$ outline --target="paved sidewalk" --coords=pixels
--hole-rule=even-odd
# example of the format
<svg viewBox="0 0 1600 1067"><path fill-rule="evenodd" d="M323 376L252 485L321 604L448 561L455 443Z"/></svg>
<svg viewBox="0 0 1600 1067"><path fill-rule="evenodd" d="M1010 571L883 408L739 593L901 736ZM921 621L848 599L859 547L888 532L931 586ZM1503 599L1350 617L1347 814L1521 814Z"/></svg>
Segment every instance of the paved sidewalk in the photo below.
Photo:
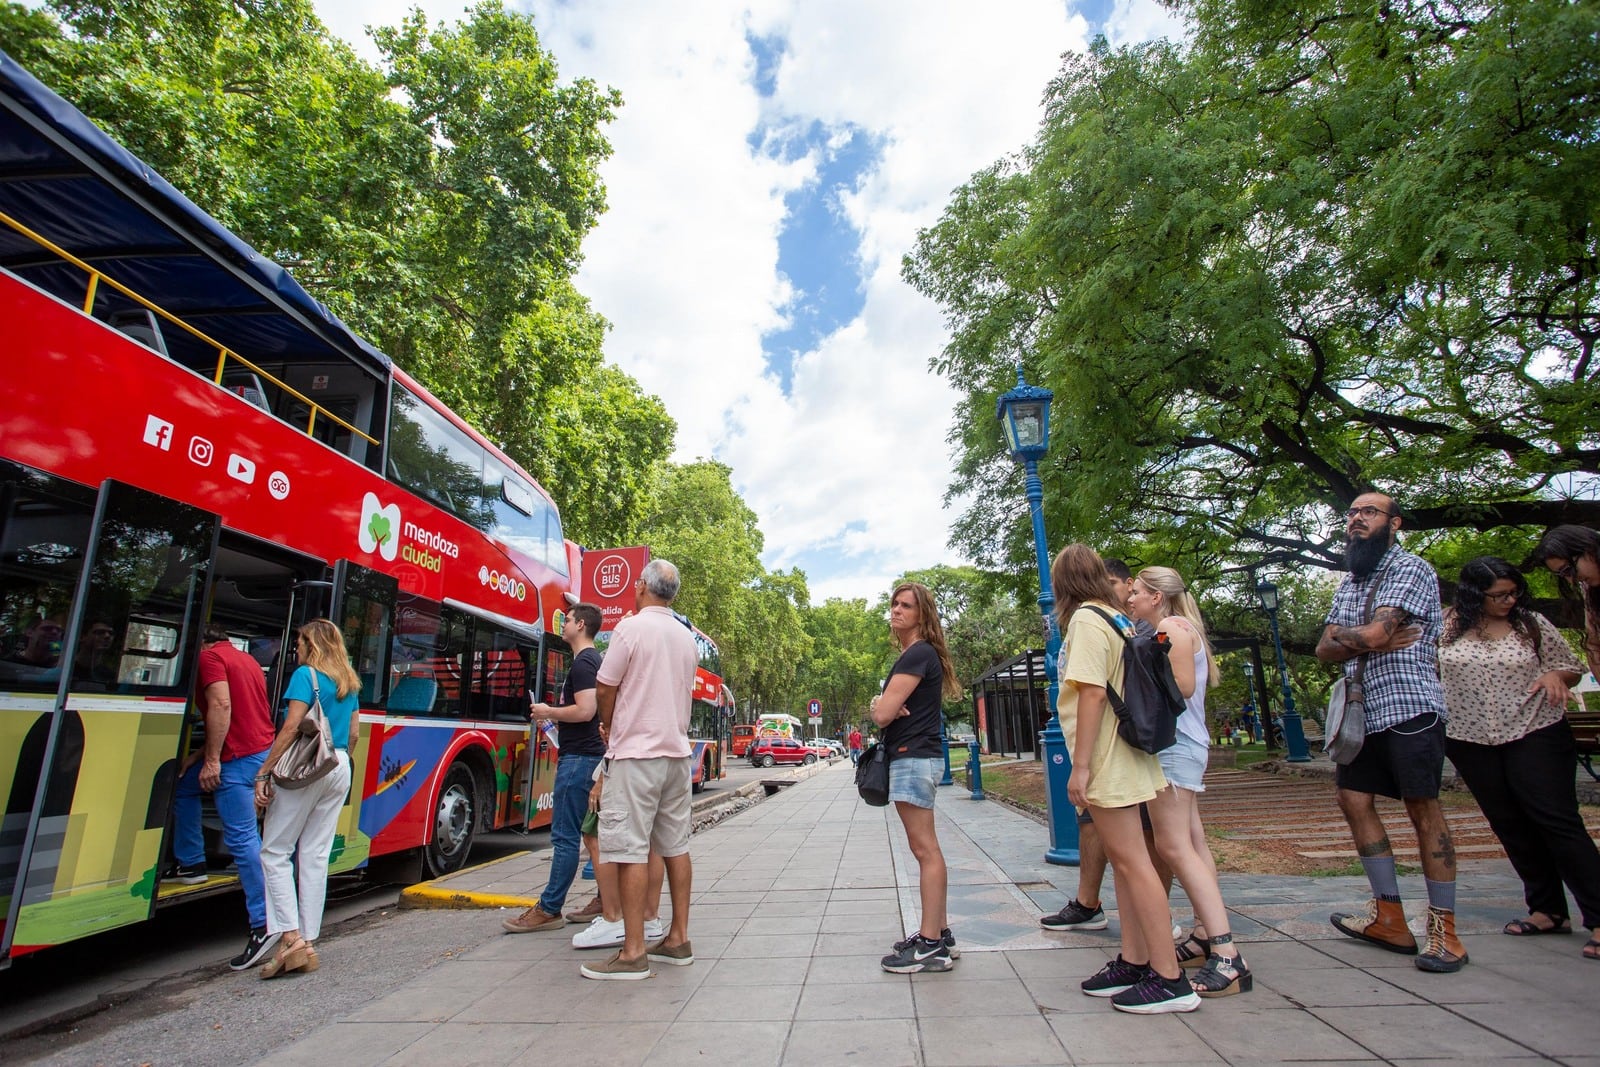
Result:
<svg viewBox="0 0 1600 1067"><path fill-rule="evenodd" d="M968 1065L1130 1063L1562 1063L1600 1066L1599 963L1579 959L1581 936L1514 939L1497 933L1506 919L1522 913L1520 886L1503 860L1464 863L1459 890L1459 922L1473 962L1459 975L1423 975L1410 960L1341 937L1327 925L1330 910L1360 905L1367 892L1364 879L1225 876L1223 889L1256 984L1252 993L1207 1002L1191 1015L1130 1017L1078 992L1078 983L1116 952L1115 932L1045 935L1036 925L1039 912L1059 907L1075 889L1076 870L1044 864L1045 830L1023 815L949 786L939 792L939 834L950 868L950 921L964 954L951 973L899 976L882 973L877 960L916 920L915 866L893 814L858 802L848 764L833 766L694 837L693 967L657 966L650 982L592 982L577 973L587 954L573 949L566 931L500 937L437 967L263 1061L275 1065L437 1064L766 1065ZM543 887L545 860L518 856L495 865L494 888L527 895ZM1423 900L1420 877L1401 883L1409 902ZM495 927L507 911L485 910L482 922ZM340 966L330 952L323 970Z"/></svg>

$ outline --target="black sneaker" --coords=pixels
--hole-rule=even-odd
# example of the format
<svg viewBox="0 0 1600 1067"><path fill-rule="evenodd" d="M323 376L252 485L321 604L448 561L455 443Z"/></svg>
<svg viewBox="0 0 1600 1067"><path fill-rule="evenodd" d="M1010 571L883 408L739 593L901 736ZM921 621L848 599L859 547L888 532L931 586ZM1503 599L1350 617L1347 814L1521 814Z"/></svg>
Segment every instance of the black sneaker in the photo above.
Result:
<svg viewBox="0 0 1600 1067"><path fill-rule="evenodd" d="M204 884L208 879L207 871L203 865L191 866L180 864L173 864L162 876L161 881L172 882L188 885Z"/></svg>
<svg viewBox="0 0 1600 1067"><path fill-rule="evenodd" d="M1058 912L1042 916L1039 921L1041 927L1047 930L1058 931L1084 930L1089 931L1105 930L1108 926L1108 920L1101 905L1091 910L1074 898Z"/></svg>
<svg viewBox="0 0 1600 1067"><path fill-rule="evenodd" d="M277 943L280 935L268 933L264 927L252 931L243 951L228 962L231 970L240 971L249 969L262 961Z"/></svg>
<svg viewBox="0 0 1600 1067"><path fill-rule="evenodd" d="M949 948L942 937L936 941L928 941L919 935L895 944L896 951L880 960L882 968L885 972L908 974L925 971L940 972L952 969L954 961Z"/></svg>
<svg viewBox="0 0 1600 1067"><path fill-rule="evenodd" d="M952 960L959 959L961 954L950 928L946 927L941 932L942 942L949 951ZM895 943L893 948L896 953L903 952L921 934L913 934L905 940Z"/></svg>
<svg viewBox="0 0 1600 1067"><path fill-rule="evenodd" d="M1136 985L1150 973L1147 965L1134 965L1126 962L1120 954L1110 961L1098 972L1081 983L1081 990L1088 995L1098 997L1111 997Z"/></svg>
<svg viewBox="0 0 1600 1067"><path fill-rule="evenodd" d="M1151 971L1140 982L1112 996L1111 1003L1116 1010L1137 1014L1156 1014L1193 1011L1200 1006L1200 997L1181 973L1176 979L1166 979Z"/></svg>

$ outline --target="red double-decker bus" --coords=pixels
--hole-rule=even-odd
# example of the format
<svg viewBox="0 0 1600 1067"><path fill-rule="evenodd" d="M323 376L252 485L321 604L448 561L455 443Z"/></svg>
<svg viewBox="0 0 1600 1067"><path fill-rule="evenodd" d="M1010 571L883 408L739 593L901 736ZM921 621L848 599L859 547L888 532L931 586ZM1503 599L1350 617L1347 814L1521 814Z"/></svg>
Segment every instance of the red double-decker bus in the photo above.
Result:
<svg viewBox="0 0 1600 1067"><path fill-rule="evenodd" d="M221 226L0 52L0 313L8 340L0 415L0 798L0 964L32 950L146 919L157 906L234 881L218 871L202 886L163 884L175 782L202 742L191 700L200 635L209 620L261 662L275 707L294 664L292 632L305 619L326 614L342 627L363 686L354 783L335 841L333 870L383 864L406 878L458 869L479 830L544 823L555 770L547 741L529 736L529 705L559 685L571 655L557 635L564 593L576 587L578 557L550 497L523 470L303 291L285 272Z"/></svg>

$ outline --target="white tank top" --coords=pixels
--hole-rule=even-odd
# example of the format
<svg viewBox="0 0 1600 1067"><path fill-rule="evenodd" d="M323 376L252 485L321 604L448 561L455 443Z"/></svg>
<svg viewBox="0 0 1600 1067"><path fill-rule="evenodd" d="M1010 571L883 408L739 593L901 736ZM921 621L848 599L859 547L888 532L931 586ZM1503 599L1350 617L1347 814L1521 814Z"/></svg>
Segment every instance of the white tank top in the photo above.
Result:
<svg viewBox="0 0 1600 1067"><path fill-rule="evenodd" d="M1209 667L1205 649L1198 633L1188 621L1178 617L1198 646L1194 654L1194 671L1195 683L1193 693L1185 699L1186 711L1177 720L1177 732L1204 746L1209 747L1211 739L1208 732L1205 710L1205 697L1208 685Z"/></svg>

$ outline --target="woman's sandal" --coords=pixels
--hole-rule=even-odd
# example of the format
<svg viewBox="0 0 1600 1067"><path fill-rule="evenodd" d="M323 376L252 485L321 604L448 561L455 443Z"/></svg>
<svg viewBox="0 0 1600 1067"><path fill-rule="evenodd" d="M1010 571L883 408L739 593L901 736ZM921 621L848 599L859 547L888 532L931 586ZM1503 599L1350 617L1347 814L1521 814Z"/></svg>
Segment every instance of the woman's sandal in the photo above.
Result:
<svg viewBox="0 0 1600 1067"><path fill-rule="evenodd" d="M1550 927L1540 927L1529 919L1517 919L1509 922L1503 927L1502 933L1513 936L1531 936L1555 934L1567 935L1573 931L1568 919L1554 920L1554 925Z"/></svg>
<svg viewBox="0 0 1600 1067"><path fill-rule="evenodd" d="M277 954L262 967L261 979L270 979L287 972L305 969L312 954L311 945L302 938L287 946L280 945Z"/></svg>
<svg viewBox="0 0 1600 1067"><path fill-rule="evenodd" d="M302 941L306 948L307 955L306 962L300 969L302 973L311 973L317 970L320 966L320 960L313 943Z"/></svg>
<svg viewBox="0 0 1600 1067"><path fill-rule="evenodd" d="M1253 987L1253 977L1242 956L1230 958L1214 954L1189 979L1191 987L1201 998L1214 998L1230 996L1242 992L1249 992Z"/></svg>
<svg viewBox="0 0 1600 1067"><path fill-rule="evenodd" d="M1212 943L1211 939L1203 938L1191 932L1188 937L1175 945L1177 960L1181 968L1199 968L1207 963Z"/></svg>
<svg viewBox="0 0 1600 1067"><path fill-rule="evenodd" d="M1600 937L1592 937L1583 947L1580 953L1583 958L1593 960L1600 960Z"/></svg>

